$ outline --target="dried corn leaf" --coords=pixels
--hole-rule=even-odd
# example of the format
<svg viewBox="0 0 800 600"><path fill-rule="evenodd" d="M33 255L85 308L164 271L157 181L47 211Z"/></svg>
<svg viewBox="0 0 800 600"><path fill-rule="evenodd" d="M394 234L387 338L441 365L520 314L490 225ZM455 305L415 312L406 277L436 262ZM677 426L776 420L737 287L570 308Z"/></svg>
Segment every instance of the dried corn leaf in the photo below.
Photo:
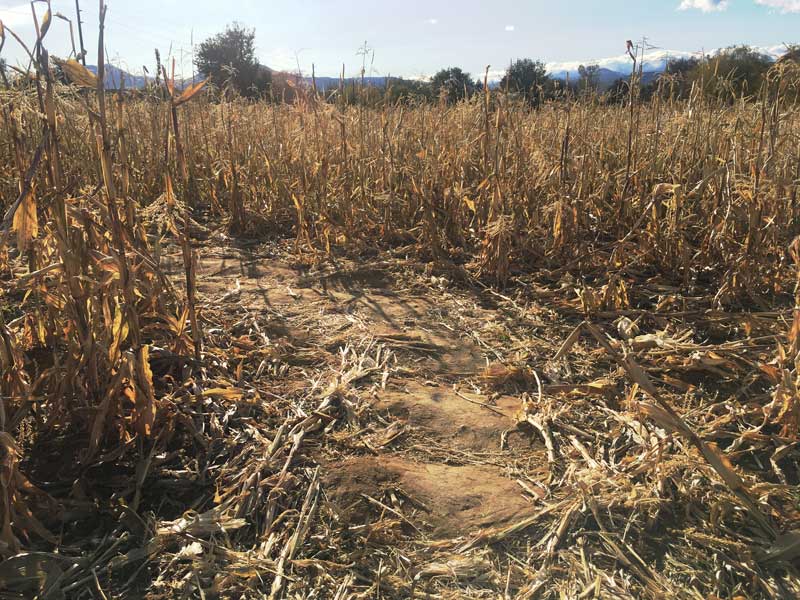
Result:
<svg viewBox="0 0 800 600"><path fill-rule="evenodd" d="M52 15L51 10L48 3L48 8L44 15L40 29L39 40L43 40L49 29L52 21Z"/></svg>
<svg viewBox="0 0 800 600"><path fill-rule="evenodd" d="M23 199L14 215L13 222L13 228L16 233L18 247L21 252L25 252L29 247L31 242L38 234L38 226L37 205L34 193L34 185L30 189Z"/></svg>
<svg viewBox="0 0 800 600"><path fill-rule="evenodd" d="M60 62L59 65L72 83L81 87L88 88L95 88L97 85L97 77L83 65L74 59Z"/></svg>
<svg viewBox="0 0 800 600"><path fill-rule="evenodd" d="M175 98L174 104L176 107L182 105L190 100L200 92L209 80L205 79L186 88L176 100Z"/></svg>
<svg viewBox="0 0 800 600"><path fill-rule="evenodd" d="M153 385L153 377L149 362L149 346L142 346L135 361L135 366L137 378L136 395L136 409L137 417L136 422L139 433L147 437L151 436L156 414L156 403Z"/></svg>

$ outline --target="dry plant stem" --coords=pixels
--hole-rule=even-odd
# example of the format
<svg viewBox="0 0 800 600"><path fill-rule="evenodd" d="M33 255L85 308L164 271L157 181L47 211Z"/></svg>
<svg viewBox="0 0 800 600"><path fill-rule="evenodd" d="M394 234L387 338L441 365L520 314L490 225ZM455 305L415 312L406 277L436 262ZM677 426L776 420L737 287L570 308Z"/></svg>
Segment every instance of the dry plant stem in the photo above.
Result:
<svg viewBox="0 0 800 600"><path fill-rule="evenodd" d="M97 83L98 117L95 124L98 151L101 165L109 216L112 226L112 234L115 242L122 286L125 299L127 316L131 329L131 335L134 349L138 350L141 346L141 337L138 313L135 305L134 282L131 276L127 255L125 238L118 211L116 186L114 181L111 152L111 145L107 123L105 89L104 27L106 11L106 6L104 0L99 0L99 24L98 47Z"/></svg>
<svg viewBox="0 0 800 600"><path fill-rule="evenodd" d="M187 298L187 304L192 331L195 359L198 369L202 358L202 334L196 309L195 256L189 238L189 231L191 220L191 207L194 203L194 198L189 198L187 202L184 217L184 224L181 241L185 274L185 279ZM173 98L170 104L173 130L175 141L175 148L183 184L184 191L188 190L189 180L182 145L180 139L180 132L177 111Z"/></svg>
<svg viewBox="0 0 800 600"><path fill-rule="evenodd" d="M798 221L799 80L777 71L751 98L732 97L722 81L700 81L686 98L672 97L666 79L644 97L640 59L635 55L627 101L567 91L536 106L483 80L483 91L461 102L387 101L364 78L327 95L315 73L315 91L298 79L287 103L248 100L194 85L183 90L161 65L147 90L106 90L109 66L101 51L96 75L76 60L49 60L45 25L39 24L29 81L11 77L0 93L0 196L6 198L0 234L0 553L3 591L19 597L356 597L398 600L423 594L439 598L775 598L799 596L797 515L800 324L800 247ZM107 6L101 1L100 51Z"/></svg>

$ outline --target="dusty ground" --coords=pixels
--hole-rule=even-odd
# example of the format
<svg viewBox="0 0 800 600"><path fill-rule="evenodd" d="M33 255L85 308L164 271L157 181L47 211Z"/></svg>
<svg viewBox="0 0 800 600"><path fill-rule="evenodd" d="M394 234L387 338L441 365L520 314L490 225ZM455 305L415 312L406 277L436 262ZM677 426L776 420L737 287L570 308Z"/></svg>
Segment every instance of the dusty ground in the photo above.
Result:
<svg viewBox="0 0 800 600"><path fill-rule="evenodd" d="M666 281L634 273L626 284L577 282L568 274L543 272L517 281L513 291L490 290L452 266L438 268L402 251L358 257L299 261L288 242L240 248L223 243L199 248L198 287L205 333L249 397L261 398L258 411L241 402L226 410L237 419L235 453L209 472L218 492L207 494L206 507L236 496L235 520L219 520L218 527L242 530L219 550L173 544L169 568L191 551L201 580L181 566L183 593L219 594L233 579L240 588L279 597L360 598L706 597L715 590L738 590L744 598L780 597L797 589L784 544L777 531L791 531L797 519L791 485L797 484L795 446L764 420L772 400L759 365L770 361L789 312L737 312L714 309L708 297L683 297ZM641 390L652 381L680 416L667 417ZM754 486L737 495L731 490L728 465ZM157 577L154 597L170 597L176 587ZM724 462L707 459L712 441L728 454ZM622 363L623 352L644 366L641 376ZM270 420L255 438L248 421L254 418ZM248 527L271 532L268 539L251 539ZM683 427L700 435L697 444L677 432ZM260 553L271 558L253 572L252 561ZM280 525L293 534L281 542L275 532ZM239 564L223 577L219 564ZM747 428L754 422L764 422L758 434ZM182 269L170 269L179 285Z"/></svg>
<svg viewBox="0 0 800 600"><path fill-rule="evenodd" d="M249 257L229 249L204 253L199 265L199 291L212 303L235 299L245 310L280 315L281 329L276 340L304 349L309 355L328 355L347 345L382 344L393 352L391 373L384 385L368 387L365 394L372 418L368 426L390 431L384 440L342 453L335 449L320 449L314 458L324 466L323 486L332 511L347 522L357 523L368 518L364 511L389 496L397 500L416 537L428 541L466 537L483 528L499 526L535 511L530 489L519 482L537 472L521 465L542 465L543 447L516 427L520 399L481 389L477 382L492 358L489 347L481 347L476 340L491 336L498 313L481 306L481 298L469 292L443 288L446 281L433 276L434 289L417 274L406 273L389 264L365 267L328 267L332 273L293 266L284 259Z"/></svg>

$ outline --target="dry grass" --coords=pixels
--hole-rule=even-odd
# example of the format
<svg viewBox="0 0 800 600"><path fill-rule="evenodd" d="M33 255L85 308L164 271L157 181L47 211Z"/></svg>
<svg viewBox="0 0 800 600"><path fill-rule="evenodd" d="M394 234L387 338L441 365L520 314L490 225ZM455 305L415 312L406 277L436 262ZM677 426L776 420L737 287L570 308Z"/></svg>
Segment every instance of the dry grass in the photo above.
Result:
<svg viewBox="0 0 800 600"><path fill-rule="evenodd" d="M800 112L779 72L755 99L724 104L695 95L687 102L661 99L627 108L568 98L533 110L493 91L465 103L371 108L326 104L307 94L292 106L238 101L219 103L191 92L133 98L54 84L43 52L32 89L0 91L0 194L7 199L3 230L0 330L0 592L8 596L79 597L143 594L159 597L407 597L422 593L483 597L795 597L800 593L797 452L800 337L799 266ZM491 396L490 387L521 398L518 429L535 438L548 471L529 517L450 540L425 540L413 503L399 502L394 492L366 499L377 517L358 527L344 527L325 494L323 456L368 450L378 454L404 438L405 428L383 421L367 401L392 379L414 376L397 355L436 352L436 345L396 336L344 336L325 323L309 347L277 344L264 313L254 314L232 288L214 304L198 294L196 255L224 242L292 237L296 260L334 271L345 257L382 257L381 271L409 273L430 294L471 290L505 317L489 334L474 337L495 364L481 372L450 374ZM459 464L489 464L487 456L426 447ZM530 491L533 481L507 448L500 459ZM458 329L459 303L443 321ZM78 70L77 81L91 87L97 80Z"/></svg>

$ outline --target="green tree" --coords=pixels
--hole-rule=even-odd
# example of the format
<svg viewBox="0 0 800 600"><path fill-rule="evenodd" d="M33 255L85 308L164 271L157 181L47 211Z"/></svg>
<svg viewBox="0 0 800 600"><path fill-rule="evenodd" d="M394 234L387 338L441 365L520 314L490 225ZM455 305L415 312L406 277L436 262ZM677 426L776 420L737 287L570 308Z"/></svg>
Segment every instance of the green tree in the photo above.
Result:
<svg viewBox="0 0 800 600"><path fill-rule="evenodd" d="M579 75L580 76L579 87L582 91L589 92L593 92L597 90L599 83L598 79L599 65L587 65L589 66L580 65L578 69Z"/></svg>
<svg viewBox="0 0 800 600"><path fill-rule="evenodd" d="M208 78L216 85L222 87L228 80L240 94L250 97L259 96L266 92L270 85L271 73L267 68L259 64L255 56L255 31L235 23L227 26L225 30L201 43L195 61L198 71Z"/></svg>
<svg viewBox="0 0 800 600"><path fill-rule="evenodd" d="M775 63L770 74L770 78L773 83L773 94L778 94L785 99L796 102L800 97L800 45L791 45L787 47L786 51Z"/></svg>
<svg viewBox="0 0 800 600"><path fill-rule="evenodd" d="M688 73L688 81L702 85L703 92L709 95L730 100L743 96L750 96L758 93L765 75L773 63L770 57L759 52L748 46L733 46L721 51L717 56L707 57Z"/></svg>
<svg viewBox="0 0 800 600"><path fill-rule="evenodd" d="M671 75L686 75L699 66L701 62L699 58L695 57L684 57L682 58L672 58L668 61L664 72Z"/></svg>
<svg viewBox="0 0 800 600"><path fill-rule="evenodd" d="M623 78L617 78L605 93L605 99L608 104L624 104L629 101L630 97L631 83L629 79Z"/></svg>
<svg viewBox="0 0 800 600"><path fill-rule="evenodd" d="M673 58L668 61L663 74L647 86L651 92L655 92L659 88L670 97L683 98L687 98L691 92L693 77L693 72L700 67L701 63L700 59L696 57L687 57L683 58Z"/></svg>
<svg viewBox="0 0 800 600"><path fill-rule="evenodd" d="M406 103L430 99L432 95L431 85L426 82L404 79L400 78L391 80L388 85L385 94L386 99L391 103L395 103L399 102Z"/></svg>
<svg viewBox="0 0 800 600"><path fill-rule="evenodd" d="M518 59L510 65L500 83L500 88L521 94L531 103L537 105L551 92L553 87L551 79L547 74L546 68L543 62L529 59Z"/></svg>
<svg viewBox="0 0 800 600"><path fill-rule="evenodd" d="M457 67L440 70L431 80L431 88L435 96L444 96L450 102L456 102L469 97L476 91L476 82L472 80L470 74Z"/></svg>
<svg viewBox="0 0 800 600"><path fill-rule="evenodd" d="M778 64L783 64L790 63L800 64L800 45L795 44L787 46L786 51L777 61Z"/></svg>

